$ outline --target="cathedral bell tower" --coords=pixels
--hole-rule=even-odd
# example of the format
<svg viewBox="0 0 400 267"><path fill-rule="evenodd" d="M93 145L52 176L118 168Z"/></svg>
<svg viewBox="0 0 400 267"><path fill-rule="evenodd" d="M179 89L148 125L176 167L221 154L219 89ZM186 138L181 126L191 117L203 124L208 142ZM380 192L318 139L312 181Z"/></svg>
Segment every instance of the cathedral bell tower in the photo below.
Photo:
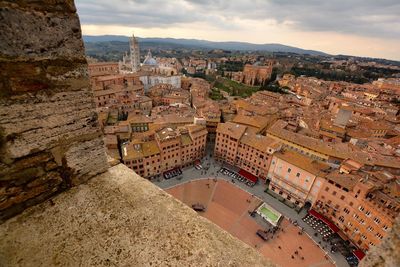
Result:
<svg viewBox="0 0 400 267"><path fill-rule="evenodd" d="M133 72L137 72L139 70L140 66L140 51L138 42L133 33L132 36L130 39L130 55L131 59L132 69Z"/></svg>

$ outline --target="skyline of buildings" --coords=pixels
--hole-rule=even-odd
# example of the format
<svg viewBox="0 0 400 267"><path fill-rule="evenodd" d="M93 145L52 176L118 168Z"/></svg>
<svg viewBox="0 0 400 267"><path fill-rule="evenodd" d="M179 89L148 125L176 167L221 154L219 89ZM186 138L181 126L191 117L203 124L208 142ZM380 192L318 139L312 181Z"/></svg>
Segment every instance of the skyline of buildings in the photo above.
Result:
<svg viewBox="0 0 400 267"><path fill-rule="evenodd" d="M263 184L268 192L295 209L311 209L333 223L334 229L363 251L379 244L393 224L395 217L400 211L400 122L399 118L400 78L381 78L369 83L359 84L347 82L331 81L289 74L278 75L276 83L282 91L274 92L257 89L247 97L234 96L242 87L232 90L233 86L241 85L259 89L271 82L273 69L283 64L284 60L253 57L252 64L243 64L243 71L219 71L219 66L231 62L249 62L249 58L232 58L230 62L224 57L188 57L181 59L161 57L154 58L149 50L138 69L125 67L121 70L121 63L89 63L89 69L109 155L121 161L140 175L151 180L163 179L167 173L186 168L199 164L207 154L207 146L216 161L232 166L249 179ZM217 78L214 82L182 75L183 70L191 76L203 72ZM209 95L216 90L223 96L220 100L212 100ZM222 82L229 84L227 88L219 89L214 86ZM177 79L179 83L171 82L170 77ZM133 63L124 61L125 66Z"/></svg>
<svg viewBox="0 0 400 267"><path fill-rule="evenodd" d="M171 48L145 45L132 34L129 45L114 43L101 47L84 44L75 2L53 1L2 1L0 26L3 39L1 45L2 85L0 107L0 266L33 265L41 266L86 264L90 266L133 265L203 266L208 265L267 266L360 266L392 264L400 261L397 255L400 205L400 66L386 60L364 58L286 53L243 52L220 49ZM250 24L277 7L283 24L292 29L314 25L316 12L309 13L305 22L300 7L311 9L320 4L266 1L252 3L220 1L211 5L207 2L173 1L106 2L89 0L84 3L91 7L92 20L105 11L109 24L121 17L111 14L116 7L125 20L138 17L131 8L143 15L135 24L146 28L150 22L165 27L165 31L184 22L195 33L200 13L205 31L212 24L218 26L230 18L229 28L234 31L245 20ZM398 6L388 1L385 6L366 3L362 15L370 15L373 8L382 15L387 15ZM340 7L328 2L322 11L352 7L350 0ZM350 26L358 18L360 10L356 7L347 15ZM368 31L382 36L393 34L397 29L389 29L383 34L371 24ZM145 16L148 4L153 7L150 20ZM297 27L290 24L289 15L297 21ZM348 34L354 27L343 27ZM393 22L392 18L385 17L385 22ZM166 20L164 14L174 15Z"/></svg>
<svg viewBox="0 0 400 267"><path fill-rule="evenodd" d="M369 1L361 3L357 1L334 2L312 1L301 2L293 1L262 1L249 4L245 1L221 1L214 3L207 1L198 2L186 1L170 1L161 3L148 0L129 5L122 1L115 5L111 5L104 1L80 0L77 4L77 9L81 20L83 35L106 35L112 34L130 36L132 31L143 37L182 38L229 42L234 41L249 42L259 44L272 43L278 43L307 49L316 50L335 55L339 54L400 60L400 55L397 48L400 46L399 23L400 4L395 1L385 1L384 5ZM155 4L159 10L154 11ZM117 8L124 5L123 9Z"/></svg>

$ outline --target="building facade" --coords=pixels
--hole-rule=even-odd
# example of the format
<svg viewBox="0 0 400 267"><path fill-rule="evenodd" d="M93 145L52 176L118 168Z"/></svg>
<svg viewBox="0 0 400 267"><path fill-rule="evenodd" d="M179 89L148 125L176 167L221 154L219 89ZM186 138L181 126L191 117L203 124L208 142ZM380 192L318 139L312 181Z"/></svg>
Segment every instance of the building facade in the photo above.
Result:
<svg viewBox="0 0 400 267"><path fill-rule="evenodd" d="M248 126L228 122L226 123L219 123L216 132L214 155L216 160L225 162L238 167L262 179L266 179L271 159L273 153L280 150L280 144L271 138L256 134L254 131L248 130Z"/></svg>
<svg viewBox="0 0 400 267"><path fill-rule="evenodd" d="M186 167L203 158L205 154L207 131L204 126L194 125L188 125L174 129L167 127L162 128L155 133L153 140L134 140L122 147L122 157L123 163L143 177L148 178L158 177L167 171L177 168Z"/></svg>
<svg viewBox="0 0 400 267"><path fill-rule="evenodd" d="M254 65L246 64L244 67L242 72L228 72L225 74L233 80L252 86L262 85L263 84L271 78L273 65L272 62L267 62L265 66L258 65Z"/></svg>
<svg viewBox="0 0 400 267"><path fill-rule="evenodd" d="M140 80L142 83L144 87L145 92L148 92L150 88L156 85L161 84L168 84L172 85L173 88L181 88L181 75L177 75L167 76L158 74L150 73L148 74L144 74L140 76Z"/></svg>
<svg viewBox="0 0 400 267"><path fill-rule="evenodd" d="M93 77L100 76L118 74L119 72L119 66L117 62L100 62L96 63L89 63L88 65L89 77Z"/></svg>
<svg viewBox="0 0 400 267"><path fill-rule="evenodd" d="M316 200L323 182L323 178L328 170L330 169L329 165L319 161L314 160L298 153L291 151L280 151L273 155L268 173L269 189L283 198L291 202L299 208L303 207L308 201L308 207L312 206Z"/></svg>
<svg viewBox="0 0 400 267"><path fill-rule="evenodd" d="M336 224L353 244L364 250L368 250L370 247L378 245L387 234L400 210L399 190L400 184L398 178L386 172L363 173L358 171L347 173L334 172L326 176L324 180L316 202L313 208Z"/></svg>

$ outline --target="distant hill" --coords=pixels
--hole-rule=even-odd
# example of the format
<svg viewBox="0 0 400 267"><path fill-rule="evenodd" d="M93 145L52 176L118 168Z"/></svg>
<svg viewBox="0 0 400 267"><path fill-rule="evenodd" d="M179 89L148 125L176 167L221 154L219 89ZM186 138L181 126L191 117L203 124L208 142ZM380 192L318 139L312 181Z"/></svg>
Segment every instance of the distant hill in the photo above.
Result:
<svg viewBox="0 0 400 267"><path fill-rule="evenodd" d="M309 50L299 48L280 44L255 44L244 42L216 42L204 40L190 39L161 38L142 38L138 37L138 41L144 45L158 46L164 48L172 47L173 48L188 48L211 49L217 49L239 51L256 51L277 52L281 52L316 55L329 55L321 51ZM87 46L91 46L90 43L104 43L111 42L115 44L119 42L124 43L129 42L129 37L125 36L117 35L88 36L87 36L83 35L83 39Z"/></svg>
<svg viewBox="0 0 400 267"><path fill-rule="evenodd" d="M129 37L120 35L103 35L97 36L83 35L83 39L85 43L88 42L105 42L114 41L127 42L129 41Z"/></svg>

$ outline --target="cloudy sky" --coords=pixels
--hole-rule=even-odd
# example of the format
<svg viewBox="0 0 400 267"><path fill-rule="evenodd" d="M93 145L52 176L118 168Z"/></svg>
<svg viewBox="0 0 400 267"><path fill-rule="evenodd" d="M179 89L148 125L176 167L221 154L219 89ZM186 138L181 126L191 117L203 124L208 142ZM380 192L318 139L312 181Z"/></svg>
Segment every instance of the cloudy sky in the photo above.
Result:
<svg viewBox="0 0 400 267"><path fill-rule="evenodd" d="M83 35L101 35L105 34L122 35L130 35L134 32L136 36L145 37L164 37L204 39L214 41L242 41L254 43L279 43L307 49L321 50L327 53L377 57L400 60L400 0L255 0L249 1L237 0L113 0L75 0L82 26Z"/></svg>

